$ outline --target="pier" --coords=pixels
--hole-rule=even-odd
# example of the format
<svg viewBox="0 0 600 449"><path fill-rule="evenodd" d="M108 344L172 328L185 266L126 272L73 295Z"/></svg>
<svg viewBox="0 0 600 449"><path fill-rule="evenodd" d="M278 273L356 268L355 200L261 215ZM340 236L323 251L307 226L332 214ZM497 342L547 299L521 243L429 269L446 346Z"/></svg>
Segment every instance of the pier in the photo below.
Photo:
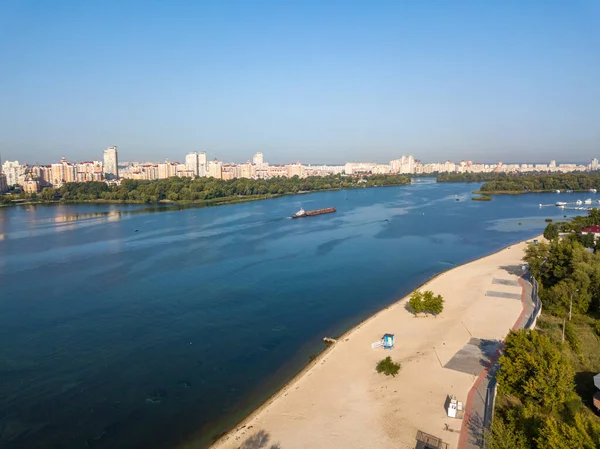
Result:
<svg viewBox="0 0 600 449"><path fill-rule="evenodd" d="M558 207L565 210L583 210L587 211L595 209L600 208L600 200L595 200L587 199L584 201L578 200L574 202L558 202L551 204L539 204L539 208L548 207ZM597 206L590 206L594 204Z"/></svg>

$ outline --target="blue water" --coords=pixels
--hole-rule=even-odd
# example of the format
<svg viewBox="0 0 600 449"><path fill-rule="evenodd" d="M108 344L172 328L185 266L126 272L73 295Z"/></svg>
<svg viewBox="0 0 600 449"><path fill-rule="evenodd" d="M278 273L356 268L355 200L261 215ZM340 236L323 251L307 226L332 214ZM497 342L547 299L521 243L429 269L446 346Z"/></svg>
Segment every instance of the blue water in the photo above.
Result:
<svg viewBox="0 0 600 449"><path fill-rule="evenodd" d="M322 336L335 336L397 299L435 274L542 232L545 218L562 219L563 214L555 208L540 209L537 203L553 203L567 195L543 194L495 197L491 202L471 202L469 193L479 185L421 183L409 186L316 193L236 205L197 209L177 209L114 205L66 205L24 206L0 209L0 440L2 448L169 448L193 440L201 448L273 393L308 361L309 357L322 349ZM296 220L286 218L301 205L305 208L337 207L338 213Z"/></svg>

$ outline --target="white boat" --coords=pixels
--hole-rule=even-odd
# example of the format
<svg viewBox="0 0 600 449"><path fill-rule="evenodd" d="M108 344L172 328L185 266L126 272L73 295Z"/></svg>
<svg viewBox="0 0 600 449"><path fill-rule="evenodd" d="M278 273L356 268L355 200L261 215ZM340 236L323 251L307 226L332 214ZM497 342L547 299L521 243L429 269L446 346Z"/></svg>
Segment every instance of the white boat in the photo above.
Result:
<svg viewBox="0 0 600 449"><path fill-rule="evenodd" d="M580 200L577 200L576 203L576 205L581 205L584 203Z"/></svg>
<svg viewBox="0 0 600 449"><path fill-rule="evenodd" d="M555 190L555 193L561 193L561 191L559 190Z"/></svg>
<svg viewBox="0 0 600 449"><path fill-rule="evenodd" d="M306 215L306 211L301 207L299 211L292 215L292 218L298 218L305 217Z"/></svg>
<svg viewBox="0 0 600 449"><path fill-rule="evenodd" d="M590 199L586 199L584 202L584 204L588 205L591 204L592 204L592 200Z"/></svg>
<svg viewBox="0 0 600 449"><path fill-rule="evenodd" d="M557 201L556 206L563 207L567 205L567 203L565 202L558 202Z"/></svg>
<svg viewBox="0 0 600 449"><path fill-rule="evenodd" d="M588 190L590 191L588 192L593 193L597 193L597 190L593 188L592 188Z"/></svg>

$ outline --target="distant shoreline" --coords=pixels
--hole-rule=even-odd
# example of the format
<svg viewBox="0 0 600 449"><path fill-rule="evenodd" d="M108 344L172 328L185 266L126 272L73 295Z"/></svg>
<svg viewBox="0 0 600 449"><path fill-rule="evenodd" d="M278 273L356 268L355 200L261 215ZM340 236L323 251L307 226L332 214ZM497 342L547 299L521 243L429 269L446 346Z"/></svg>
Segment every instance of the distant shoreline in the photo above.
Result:
<svg viewBox="0 0 600 449"><path fill-rule="evenodd" d="M175 201L167 200L161 200L157 202L147 202L132 200L106 200L102 199L88 200L32 200L18 201L4 204L0 204L0 208L24 205L70 204L74 205L81 204L112 204L157 206L172 205L205 207L234 204L256 201L260 201L288 196L313 194L314 193L336 191L381 188L390 187L402 187L412 184L399 184L395 185L367 186L362 186L342 188L336 188L296 192L292 193L259 195L237 196L224 197L197 201L187 201L179 200Z"/></svg>

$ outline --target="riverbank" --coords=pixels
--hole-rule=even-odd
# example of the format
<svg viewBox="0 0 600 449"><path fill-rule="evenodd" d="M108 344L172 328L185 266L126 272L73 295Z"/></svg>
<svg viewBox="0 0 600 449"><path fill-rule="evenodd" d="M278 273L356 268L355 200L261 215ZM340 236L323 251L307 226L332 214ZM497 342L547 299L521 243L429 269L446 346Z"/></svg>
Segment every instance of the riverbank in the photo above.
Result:
<svg viewBox="0 0 600 449"><path fill-rule="evenodd" d="M285 387L234 429L212 446L216 449L236 448L261 430L274 443L279 443L282 448L371 447L379 448L414 447L416 431L420 430L440 437L456 448L461 421L447 418L444 407L447 394L455 395L459 400L465 401L478 372L466 373L442 367L473 337L495 341L503 339L521 312L521 300L486 297L486 290L520 296L520 286L493 283L495 278L514 283L526 243L521 242L494 254L450 270L434 278L422 287L443 295L446 301L444 312L439 317L414 318L405 308L404 298L368 319L342 336L337 343L324 352ZM402 370L394 379L375 373L375 363L388 355L402 364ZM396 346L393 350L371 349L370 344L387 332L396 334ZM443 431L446 423L456 432Z"/></svg>
<svg viewBox="0 0 600 449"><path fill-rule="evenodd" d="M126 205L171 206L194 207L205 207L235 204L271 199L288 196L299 195L307 195L312 193L375 188L388 187L399 187L411 184L375 185L359 185L352 187L320 189L299 191L295 192L257 195L238 195L214 198L203 200L161 200L157 201L123 200L102 199L82 200L64 200L20 199L6 203L0 203L0 208L23 205L73 204L119 204Z"/></svg>

